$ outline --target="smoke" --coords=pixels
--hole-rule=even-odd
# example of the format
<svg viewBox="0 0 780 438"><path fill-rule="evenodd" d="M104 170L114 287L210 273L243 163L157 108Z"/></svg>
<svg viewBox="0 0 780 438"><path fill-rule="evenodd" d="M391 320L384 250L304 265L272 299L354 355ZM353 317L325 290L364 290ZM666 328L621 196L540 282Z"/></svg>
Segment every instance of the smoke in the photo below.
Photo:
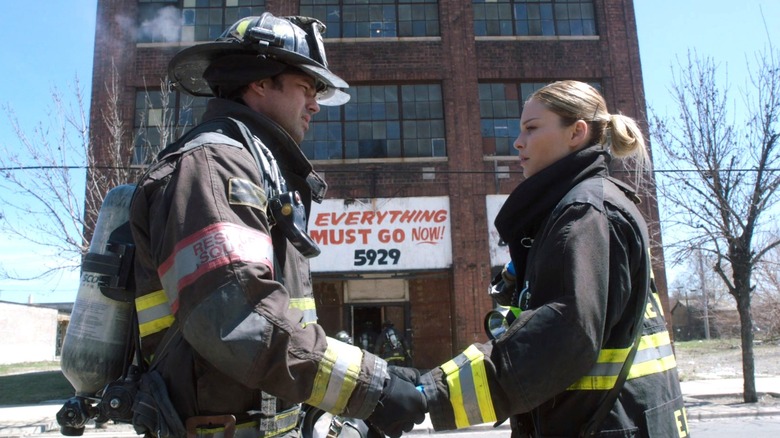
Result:
<svg viewBox="0 0 780 438"><path fill-rule="evenodd" d="M150 19L143 20L140 24L138 31L139 40L145 41L162 42L175 42L180 40L180 32L183 22L181 10L173 6L168 6L158 10L156 16Z"/></svg>

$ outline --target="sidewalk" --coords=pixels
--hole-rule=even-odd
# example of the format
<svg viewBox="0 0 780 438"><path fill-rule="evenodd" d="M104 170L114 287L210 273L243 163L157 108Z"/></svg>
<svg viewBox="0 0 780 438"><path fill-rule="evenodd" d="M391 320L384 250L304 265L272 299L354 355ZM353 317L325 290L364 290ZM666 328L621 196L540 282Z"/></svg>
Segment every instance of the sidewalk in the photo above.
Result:
<svg viewBox="0 0 780 438"><path fill-rule="evenodd" d="M756 387L760 399L763 394L771 401L747 405L740 403L743 383L742 379L722 379L682 382L681 385L684 396L688 419L694 421L716 418L775 416L780 416L780 377L757 377ZM0 406L0 437L49 437L62 436L55 418L64 401L54 401L50 403L26 406ZM131 425L123 424L109 424L103 429L96 429L93 424L87 425L83 435L91 438L106 437L137 437ZM427 417L425 421L408 434L430 434L434 431ZM492 425L487 424L475 427L481 429L492 429ZM507 421L499 429L509 429Z"/></svg>

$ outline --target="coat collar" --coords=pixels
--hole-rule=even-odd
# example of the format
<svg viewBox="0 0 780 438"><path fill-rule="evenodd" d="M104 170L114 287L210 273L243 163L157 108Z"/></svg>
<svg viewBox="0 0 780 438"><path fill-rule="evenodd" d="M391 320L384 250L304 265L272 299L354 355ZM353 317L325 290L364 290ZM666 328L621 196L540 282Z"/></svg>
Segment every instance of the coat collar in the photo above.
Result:
<svg viewBox="0 0 780 438"><path fill-rule="evenodd" d="M231 100L215 98L208 101L206 111L203 116L204 122L217 117L231 117L242 121L270 150L277 159L280 167L305 178L312 172L313 167L301 150L299 146L283 128L265 115L259 113L240 103Z"/></svg>
<svg viewBox="0 0 780 438"><path fill-rule="evenodd" d="M608 176L607 166L610 160L609 153L598 144L574 152L561 159L519 184L508 197L496 217L494 224L502 239L510 245L524 238L534 238L540 227L560 200L579 182L596 175Z"/></svg>

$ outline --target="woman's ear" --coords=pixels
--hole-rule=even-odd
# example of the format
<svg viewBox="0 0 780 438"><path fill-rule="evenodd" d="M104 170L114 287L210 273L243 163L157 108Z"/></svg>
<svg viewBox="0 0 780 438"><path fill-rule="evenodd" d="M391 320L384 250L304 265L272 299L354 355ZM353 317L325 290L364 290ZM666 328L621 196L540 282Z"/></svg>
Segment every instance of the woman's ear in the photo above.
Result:
<svg viewBox="0 0 780 438"><path fill-rule="evenodd" d="M589 139L590 132L589 131L589 125L585 121L580 119L575 122L571 127L571 134L569 146L572 150L577 149L585 145Z"/></svg>

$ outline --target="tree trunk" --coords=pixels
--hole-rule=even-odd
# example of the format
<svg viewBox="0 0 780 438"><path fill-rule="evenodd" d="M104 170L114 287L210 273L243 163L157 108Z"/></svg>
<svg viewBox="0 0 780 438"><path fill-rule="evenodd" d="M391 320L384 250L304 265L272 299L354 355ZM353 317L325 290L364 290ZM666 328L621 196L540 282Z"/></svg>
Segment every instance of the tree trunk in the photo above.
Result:
<svg viewBox="0 0 780 438"><path fill-rule="evenodd" d="M742 354L743 376L743 399L745 403L753 403L757 402L757 395L755 381L755 365L753 349L753 339L750 289L746 288L738 291L737 302L737 308L740 318L740 325Z"/></svg>

